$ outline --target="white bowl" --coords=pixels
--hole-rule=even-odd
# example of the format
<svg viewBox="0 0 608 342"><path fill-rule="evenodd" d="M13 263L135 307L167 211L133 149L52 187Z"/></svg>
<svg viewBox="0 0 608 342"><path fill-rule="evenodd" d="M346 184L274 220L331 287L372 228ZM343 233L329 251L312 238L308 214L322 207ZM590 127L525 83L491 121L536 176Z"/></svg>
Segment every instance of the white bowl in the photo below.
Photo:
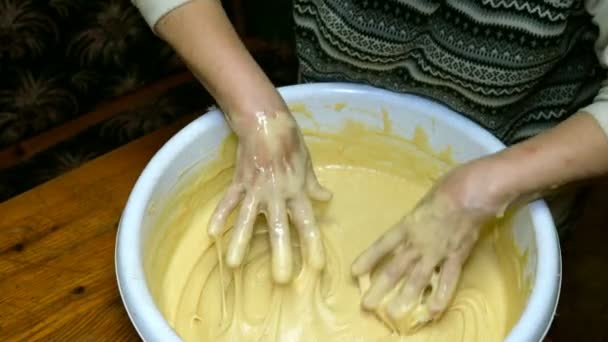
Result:
<svg viewBox="0 0 608 342"><path fill-rule="evenodd" d="M158 211L147 211L153 200L156 208L162 208L163 202L183 172L195 164L210 160L215 157L222 140L231 132L219 111L212 111L202 116L180 131L159 150L143 171L130 195L121 219L117 236L116 251L116 270L119 290L129 316L141 337L146 341L181 341L176 332L172 329L156 306L146 283L143 262L144 249ZM410 95L399 94L367 86L334 83L296 85L280 88L281 94L289 104L302 103L314 114L316 120L325 128L338 128L347 117L381 127L383 117L365 114L365 111L377 113L385 108L393 124L394 131L406 137L412 137L416 126L421 126L429 133L431 145L438 150L447 145L452 145L454 160L465 161L503 149L504 145L492 135L471 121L441 105L426 99ZM515 216L514 234L517 245L528 253L525 273L534 284L522 316L505 339L509 342L541 341L549 328L556 309L561 281L561 259L558 239L553 221L546 204L542 201L537 201L520 210ZM299 124L306 127L312 125L305 115L296 114ZM347 107L339 112L330 107L337 103L347 103Z"/></svg>

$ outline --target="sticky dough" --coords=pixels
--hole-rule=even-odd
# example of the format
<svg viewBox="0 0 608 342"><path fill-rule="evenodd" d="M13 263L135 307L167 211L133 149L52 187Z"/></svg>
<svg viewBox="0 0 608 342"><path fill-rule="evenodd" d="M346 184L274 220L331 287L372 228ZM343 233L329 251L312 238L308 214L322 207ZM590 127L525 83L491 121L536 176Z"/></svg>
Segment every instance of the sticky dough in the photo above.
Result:
<svg viewBox="0 0 608 342"><path fill-rule="evenodd" d="M485 231L466 265L454 300L441 320L425 327L410 336L400 336L381 320L383 312L367 313L360 309L361 285L350 274L350 266L355 257L412 207L450 165L445 153L432 156L421 129L413 140L406 141L387 132L349 123L342 131L332 134L304 133L320 181L334 193L334 198L327 204L315 203L315 212L324 240L328 264L321 274L302 265L296 234L292 234L298 274L291 285L279 286L272 283L266 223L261 215L257 222L253 240L242 268L232 271L217 261L230 237L229 228L220 244L214 244L206 233L209 217L232 177L236 142L233 136L227 139L218 158L183 181L161 210L155 232L147 246L145 269L152 294L163 315L184 341L446 341L487 342L503 340L520 315L527 296L526 286L521 278L521 259L513 245L508 227L497 225Z"/></svg>

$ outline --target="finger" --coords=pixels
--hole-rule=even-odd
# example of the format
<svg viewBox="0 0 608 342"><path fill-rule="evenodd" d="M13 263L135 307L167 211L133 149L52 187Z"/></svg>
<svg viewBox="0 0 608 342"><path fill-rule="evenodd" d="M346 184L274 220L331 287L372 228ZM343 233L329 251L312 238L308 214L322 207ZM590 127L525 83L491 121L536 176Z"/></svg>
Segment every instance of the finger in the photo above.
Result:
<svg viewBox="0 0 608 342"><path fill-rule="evenodd" d="M459 279L462 267L462 260L459 258L453 257L446 260L443 265L437 287L430 298L428 300L428 304L432 317L436 318L443 313L451 301L458 284Z"/></svg>
<svg viewBox="0 0 608 342"><path fill-rule="evenodd" d="M429 283L436 264L430 262L420 261L416 265L404 285L399 294L389 305L387 309L389 316L394 320L398 320L403 317L404 317L418 304L424 290Z"/></svg>
<svg viewBox="0 0 608 342"><path fill-rule="evenodd" d="M316 176L312 167L308 174L307 179L306 186L307 194L315 200L320 201L329 201L333 196L331 192L320 184Z"/></svg>
<svg viewBox="0 0 608 342"><path fill-rule="evenodd" d="M231 267L238 267L242 262L248 245L251 239L253 231L253 226L258 213L258 202L256 196L253 194L247 194L241 205L238 217L235 223L231 239L227 250L226 263Z"/></svg>
<svg viewBox="0 0 608 342"><path fill-rule="evenodd" d="M287 215L285 207L285 202L281 200L273 200L269 203L268 218L269 230L272 253L272 271L275 282L282 284L289 282L291 278L293 265L292 252L290 241L290 234Z"/></svg>
<svg viewBox="0 0 608 342"><path fill-rule="evenodd" d="M407 249L396 254L389 263L384 266L372 282L372 285L364 296L362 302L363 307L368 310L374 310L379 306L383 299L390 290L394 288L399 281L407 272L411 270L417 260L417 252Z"/></svg>
<svg viewBox="0 0 608 342"><path fill-rule="evenodd" d="M208 234L215 238L219 237L223 231L228 217L236 207L238 203L241 199L243 193L239 186L231 185L226 192L224 196L218 204L215 209L211 217L208 228Z"/></svg>
<svg viewBox="0 0 608 342"><path fill-rule="evenodd" d="M297 229L302 246L302 254L309 266L317 270L321 270L325 264L325 253L320 232L316 223L313 210L309 199L302 195L290 202L290 212L292 216L292 220Z"/></svg>
<svg viewBox="0 0 608 342"><path fill-rule="evenodd" d="M355 276L359 276L369 272L385 255L396 248L403 240L407 230L400 224L396 224L378 239L353 262L351 269L352 274Z"/></svg>

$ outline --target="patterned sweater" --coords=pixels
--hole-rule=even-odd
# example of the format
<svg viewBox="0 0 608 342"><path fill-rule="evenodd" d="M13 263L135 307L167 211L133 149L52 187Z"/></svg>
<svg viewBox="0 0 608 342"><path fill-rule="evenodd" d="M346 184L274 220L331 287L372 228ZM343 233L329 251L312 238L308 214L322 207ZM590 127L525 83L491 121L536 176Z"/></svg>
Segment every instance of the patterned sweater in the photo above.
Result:
<svg viewBox="0 0 608 342"><path fill-rule="evenodd" d="M348 81L365 83L396 91L413 93L438 100L480 124L508 144L527 138L563 120L576 111L584 111L593 114L608 135L608 0L294 0L294 14L301 81ZM191 0L132 0L152 28L164 14Z"/></svg>

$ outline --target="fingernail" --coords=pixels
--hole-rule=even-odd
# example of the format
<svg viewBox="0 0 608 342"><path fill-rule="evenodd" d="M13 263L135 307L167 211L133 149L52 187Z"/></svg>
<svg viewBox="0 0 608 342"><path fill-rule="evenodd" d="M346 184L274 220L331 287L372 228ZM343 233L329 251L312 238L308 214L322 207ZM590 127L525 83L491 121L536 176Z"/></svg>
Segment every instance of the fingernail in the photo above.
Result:
<svg viewBox="0 0 608 342"><path fill-rule="evenodd" d="M281 284L285 284L289 283L291 279L292 269L292 265L291 263L287 264L282 264L279 262L273 262L273 277L276 283Z"/></svg>
<svg viewBox="0 0 608 342"><path fill-rule="evenodd" d="M375 279L370 289L368 290L363 299L362 302L363 307L368 310L373 310L377 308L386 294L388 286L389 279L380 275L377 279Z"/></svg>
<svg viewBox="0 0 608 342"><path fill-rule="evenodd" d="M325 266L326 261L325 256L324 246L321 241L321 237L317 236L316 238L312 238L308 246L309 250L305 251L307 257L307 261L310 267L315 270L322 270Z"/></svg>
<svg viewBox="0 0 608 342"><path fill-rule="evenodd" d="M442 314L445 309L444 305L441 304L441 301L434 298L427 303L431 316L435 319L441 316Z"/></svg>
<svg viewBox="0 0 608 342"><path fill-rule="evenodd" d="M333 193L327 189L323 188L322 189L321 200L324 201L328 201L332 199L333 195Z"/></svg>
<svg viewBox="0 0 608 342"><path fill-rule="evenodd" d="M333 197L333 193L318 183L314 185L311 185L308 190L309 195L318 201L328 201Z"/></svg>
<svg viewBox="0 0 608 342"><path fill-rule="evenodd" d="M387 313L391 319L396 321L399 320L405 316L406 316L407 312L408 312L411 305L407 304L402 304L398 302L394 302L390 304L389 304L387 308Z"/></svg>
<svg viewBox="0 0 608 342"><path fill-rule="evenodd" d="M351 268L351 274L354 276L359 276L366 272L365 271L363 263L360 259L361 258L358 258L352 263Z"/></svg>
<svg viewBox="0 0 608 342"><path fill-rule="evenodd" d="M234 268L239 267L241 263L243 258L243 254L240 251L232 249L229 249L226 256L226 263L229 267Z"/></svg>
<svg viewBox="0 0 608 342"><path fill-rule="evenodd" d="M214 237L214 238L218 236L218 226L217 219L214 218L216 217L212 217L208 222L208 224L207 231L209 236Z"/></svg>
<svg viewBox="0 0 608 342"><path fill-rule="evenodd" d="M369 290L368 293L363 297L362 301L362 305L365 310L370 310L370 311L374 310L379 306L380 302L379 297L375 294L370 294Z"/></svg>
<svg viewBox="0 0 608 342"><path fill-rule="evenodd" d="M406 289L403 291L407 291L408 295L407 293L401 300L398 299L390 303L387 308L388 313L391 318L395 320L398 320L406 316L418 303L414 300L414 296L412 296L412 291Z"/></svg>
<svg viewBox="0 0 608 342"><path fill-rule="evenodd" d="M214 238L218 238L219 235L218 230L216 225L211 224L208 229L207 232L210 237L216 239Z"/></svg>

